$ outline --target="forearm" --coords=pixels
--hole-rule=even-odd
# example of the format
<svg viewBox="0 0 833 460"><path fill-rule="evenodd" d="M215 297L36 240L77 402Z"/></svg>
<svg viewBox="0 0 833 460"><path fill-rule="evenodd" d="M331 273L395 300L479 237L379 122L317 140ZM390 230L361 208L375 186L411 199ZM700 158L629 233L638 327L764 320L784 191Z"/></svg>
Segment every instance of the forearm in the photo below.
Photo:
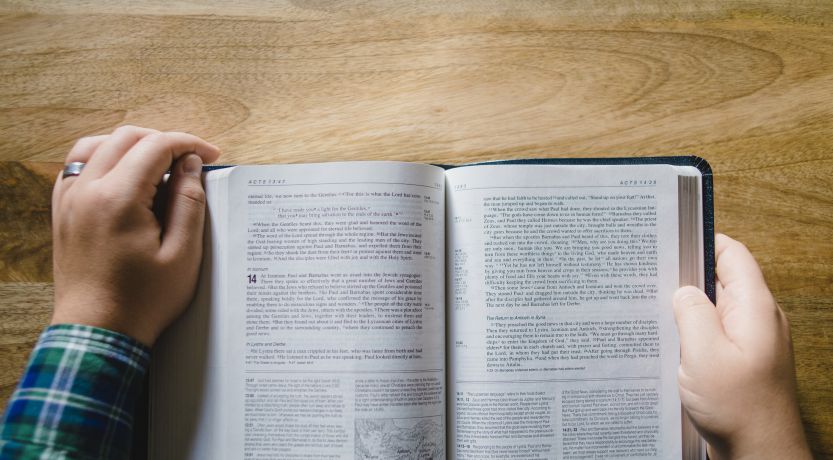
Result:
<svg viewBox="0 0 833 460"><path fill-rule="evenodd" d="M85 458L129 458L136 401L141 392L149 360L149 348L126 336L102 329L77 325L50 326L41 336L19 385L8 404L0 436L0 458L36 457L45 454L50 457Z"/></svg>

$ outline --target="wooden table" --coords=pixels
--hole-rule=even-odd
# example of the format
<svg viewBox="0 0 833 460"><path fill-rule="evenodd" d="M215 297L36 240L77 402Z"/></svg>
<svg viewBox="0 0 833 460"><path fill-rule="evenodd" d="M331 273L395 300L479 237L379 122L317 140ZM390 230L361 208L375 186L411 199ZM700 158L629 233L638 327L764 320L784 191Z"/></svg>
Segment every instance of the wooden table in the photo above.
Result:
<svg viewBox="0 0 833 460"><path fill-rule="evenodd" d="M76 137L108 132L125 123L194 132L223 147L226 163L259 163L375 159L454 163L504 158L673 154L696 154L708 159L716 172L716 228L746 242L761 263L771 287L792 322L802 415L812 446L819 458L833 458L833 204L833 3L822 0L801 2L703 0L696 9L687 2L535 1L476 2L472 1L238 1L229 6L219 0L170 2L0 0L0 135L0 314L0 399L5 400L13 389L31 347L49 315L51 296L49 197L52 178Z"/></svg>

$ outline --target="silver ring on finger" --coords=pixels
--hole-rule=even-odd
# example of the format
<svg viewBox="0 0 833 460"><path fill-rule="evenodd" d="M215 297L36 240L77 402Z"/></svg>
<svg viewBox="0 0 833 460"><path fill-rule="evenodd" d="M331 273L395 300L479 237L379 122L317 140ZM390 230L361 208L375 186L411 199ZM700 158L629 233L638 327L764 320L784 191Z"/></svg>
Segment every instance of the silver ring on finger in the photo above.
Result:
<svg viewBox="0 0 833 460"><path fill-rule="evenodd" d="M86 163L82 162L72 162L65 165L63 170L62 177L63 178L81 175L80 174Z"/></svg>

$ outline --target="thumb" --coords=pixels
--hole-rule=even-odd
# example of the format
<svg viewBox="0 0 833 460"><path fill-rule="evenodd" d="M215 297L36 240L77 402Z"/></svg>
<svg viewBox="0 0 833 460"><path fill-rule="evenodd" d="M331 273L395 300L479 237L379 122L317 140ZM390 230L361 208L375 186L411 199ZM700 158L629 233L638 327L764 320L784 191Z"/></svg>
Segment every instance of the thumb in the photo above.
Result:
<svg viewBox="0 0 833 460"><path fill-rule="evenodd" d="M693 286L686 286L677 290L673 299L675 317L680 338L682 364L697 366L701 363L705 365L713 361L716 351L727 340L720 317L715 307L703 291Z"/></svg>
<svg viewBox="0 0 833 460"><path fill-rule="evenodd" d="M192 257L199 261L201 253L206 201L205 192L201 181L202 161L197 154L188 154L176 162L172 171L168 196L167 214L162 239L162 252L174 258L184 257L188 260Z"/></svg>

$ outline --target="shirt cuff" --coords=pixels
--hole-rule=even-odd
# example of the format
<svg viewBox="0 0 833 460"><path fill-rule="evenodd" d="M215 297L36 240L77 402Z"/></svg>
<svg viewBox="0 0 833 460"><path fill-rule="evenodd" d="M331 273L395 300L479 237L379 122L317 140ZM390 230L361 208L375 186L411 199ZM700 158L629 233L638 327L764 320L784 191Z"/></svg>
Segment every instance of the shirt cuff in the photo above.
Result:
<svg viewBox="0 0 833 460"><path fill-rule="evenodd" d="M136 401L141 393L150 358L150 350L138 341L124 335L92 326L62 324L47 327L35 347L24 375L7 408L0 438L0 457L13 451L30 452L32 448L51 452L62 451L71 457L108 458L129 458Z"/></svg>

